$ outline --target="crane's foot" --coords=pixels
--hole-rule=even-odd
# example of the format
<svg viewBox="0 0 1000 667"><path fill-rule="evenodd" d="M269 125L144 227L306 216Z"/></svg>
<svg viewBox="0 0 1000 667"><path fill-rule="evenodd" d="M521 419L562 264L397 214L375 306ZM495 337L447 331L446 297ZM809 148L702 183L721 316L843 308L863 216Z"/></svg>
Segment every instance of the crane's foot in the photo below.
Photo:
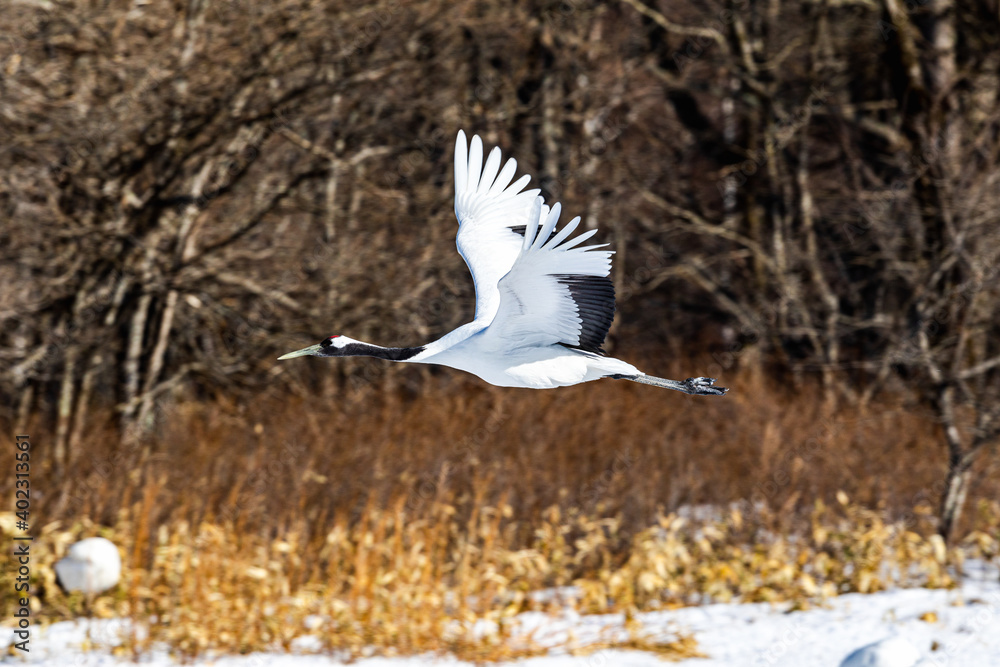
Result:
<svg viewBox="0 0 1000 667"><path fill-rule="evenodd" d="M676 381L644 374L638 375L630 375L617 374L606 376L613 379L625 379L640 383L671 389L692 395L724 395L729 388L714 386L716 379L704 377L690 378L684 381Z"/></svg>
<svg viewBox="0 0 1000 667"><path fill-rule="evenodd" d="M716 378L700 377L695 378L688 378L682 383L690 389L689 393L697 395L724 395L728 390L728 388L714 386Z"/></svg>

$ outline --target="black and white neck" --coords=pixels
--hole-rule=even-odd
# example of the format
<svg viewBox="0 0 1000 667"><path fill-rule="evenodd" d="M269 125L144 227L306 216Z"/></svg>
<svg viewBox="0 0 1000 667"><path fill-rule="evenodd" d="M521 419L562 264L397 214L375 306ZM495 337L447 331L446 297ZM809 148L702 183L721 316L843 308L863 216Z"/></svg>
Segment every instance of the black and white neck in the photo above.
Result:
<svg viewBox="0 0 1000 667"><path fill-rule="evenodd" d="M392 361L407 361L424 350L424 346L414 347L384 347L362 342L350 342L345 345L338 347L331 345L323 349L319 356L345 357L360 356L374 357Z"/></svg>
<svg viewBox="0 0 1000 667"><path fill-rule="evenodd" d="M351 339L345 336L335 335L325 339L318 344L284 355L278 359L286 359L304 356L339 357L364 356L374 357L394 361L408 361L426 349L426 346L414 347L383 347Z"/></svg>

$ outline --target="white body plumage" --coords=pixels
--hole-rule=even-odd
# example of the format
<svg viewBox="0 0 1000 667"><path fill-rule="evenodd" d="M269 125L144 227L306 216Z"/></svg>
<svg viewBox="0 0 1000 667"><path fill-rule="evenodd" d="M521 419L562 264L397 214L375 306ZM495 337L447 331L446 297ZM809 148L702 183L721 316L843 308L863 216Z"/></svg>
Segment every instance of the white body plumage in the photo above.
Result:
<svg viewBox="0 0 1000 667"><path fill-rule="evenodd" d="M427 350L406 361L442 365L471 373L496 386L531 388L541 389L568 386L617 374L632 375L640 373L635 367L617 359L555 345L540 347L525 347L506 350L493 347L486 331L488 327L479 329L474 322L452 332L465 338L452 346L450 340L442 339L439 352L435 343L426 346Z"/></svg>

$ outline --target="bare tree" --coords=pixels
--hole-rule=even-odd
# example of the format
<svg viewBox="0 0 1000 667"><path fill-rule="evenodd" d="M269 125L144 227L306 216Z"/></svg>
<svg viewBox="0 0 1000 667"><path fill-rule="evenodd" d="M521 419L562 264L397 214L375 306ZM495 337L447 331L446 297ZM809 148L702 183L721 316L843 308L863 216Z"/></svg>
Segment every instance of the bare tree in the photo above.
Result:
<svg viewBox="0 0 1000 667"><path fill-rule="evenodd" d="M895 239L890 249L883 241L882 250L894 259L887 276L898 279L909 291L886 359L910 377L938 414L948 450L948 470L941 498L940 533L949 538L964 506L972 464L979 453L1000 436L1000 262L1000 228L997 211L1000 207L1000 144L998 140L1000 88L995 78L982 69L981 54L974 52L959 66L956 40L958 8L952 0L931 0L922 9L906 8L896 0L885 0L883 18L887 39L887 50L897 79L897 102L908 109L898 128L900 148L907 148L914 173L910 192L922 236L909 248ZM992 102L992 108L981 107L983 97Z"/></svg>
<svg viewBox="0 0 1000 667"><path fill-rule="evenodd" d="M878 11L863 10L850 16L826 3L802 4L807 20L791 27L777 4L729 3L714 25L726 40L697 38L651 6L627 1L652 20L650 30L685 35L680 43L664 40L657 73L670 91L691 91L695 80L710 80L706 90L717 99L731 99L725 77L738 82L735 109L720 104L721 113L711 114L692 96L678 108L678 117L703 147L719 146L718 191L705 194L661 182L639 189L644 201L670 217L669 229L693 241L676 265L660 269L660 281L676 286L682 279L710 296L735 326L735 339L717 359L725 369L755 348L782 362L797 380L816 372L821 378L832 410L839 399L866 402L882 390L911 393L936 412L949 456L940 492L940 532L950 536L961 511L975 457L997 439L1000 377L1000 301L996 286L1000 255L999 90L987 26L998 24L985 5L961 8L946 0L915 5L886 0ZM955 38L961 22L968 47L959 51ZM741 119L736 143L730 137L733 114ZM857 19L850 39L841 30Z"/></svg>

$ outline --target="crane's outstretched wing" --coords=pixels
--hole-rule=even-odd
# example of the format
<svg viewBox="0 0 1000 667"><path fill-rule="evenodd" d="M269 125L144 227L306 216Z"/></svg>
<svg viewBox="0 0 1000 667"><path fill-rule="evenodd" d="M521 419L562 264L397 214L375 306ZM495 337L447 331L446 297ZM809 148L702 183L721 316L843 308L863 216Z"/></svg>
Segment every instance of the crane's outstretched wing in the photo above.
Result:
<svg viewBox="0 0 1000 667"><path fill-rule="evenodd" d="M546 211L539 196L532 204L531 220L538 220L541 225L529 224L519 253L511 269L499 282L500 304L495 318L483 335L496 342L498 348L514 346L533 346L561 344L590 352L602 353L601 347L613 319L615 306L613 285L609 278L612 251L602 250L608 244L579 246L594 235L597 230L588 231L571 240L566 240L579 224L580 218L576 217L554 235L561 207L557 202L550 211Z"/></svg>
<svg viewBox="0 0 1000 667"><path fill-rule="evenodd" d="M471 146L467 146L465 131L458 131L455 152L455 211L460 226L457 236L457 246L473 277L476 290L476 320L492 321L500 302L498 284L501 278L509 272L521 250L523 238L535 199L539 193L537 189L522 191L532 178L526 174L511 184L517 166L516 159L510 158L501 168L502 156L499 148L494 148L483 165L483 143L478 135L472 138ZM531 219L537 223L538 215Z"/></svg>

